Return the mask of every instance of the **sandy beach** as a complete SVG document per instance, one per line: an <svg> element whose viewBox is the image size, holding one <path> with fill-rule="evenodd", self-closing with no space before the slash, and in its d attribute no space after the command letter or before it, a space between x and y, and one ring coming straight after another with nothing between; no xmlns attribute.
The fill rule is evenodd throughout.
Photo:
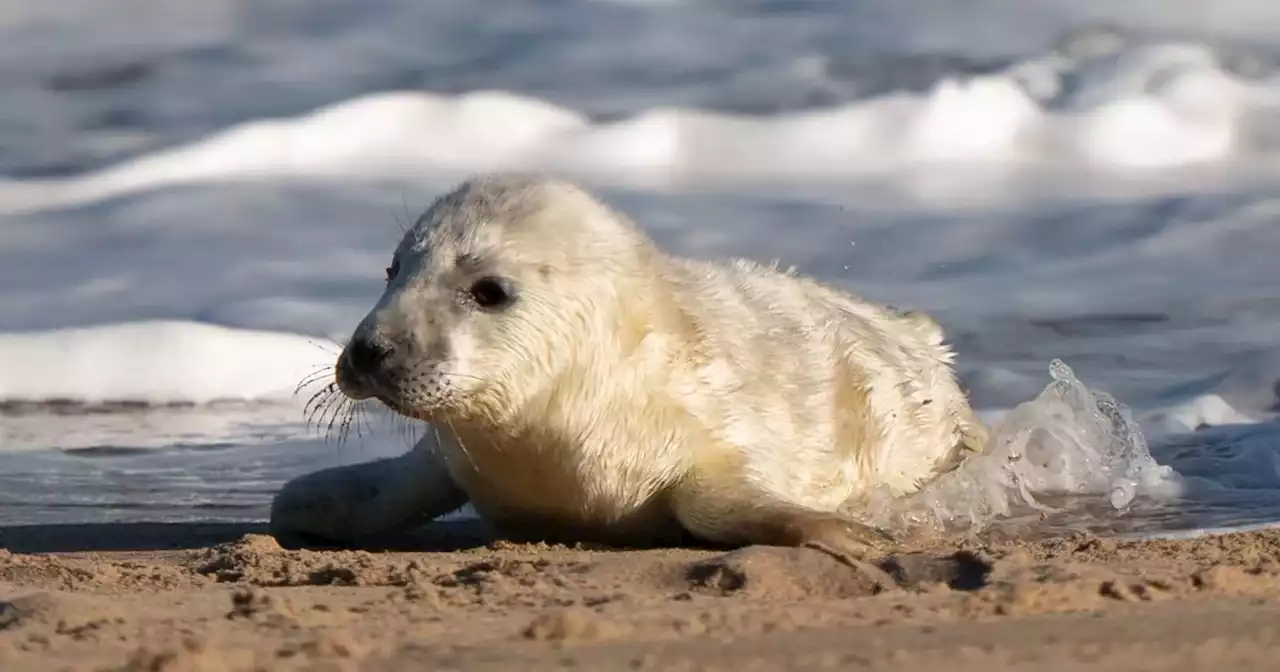
<svg viewBox="0 0 1280 672"><path fill-rule="evenodd" d="M1280 532L1265 531L1177 541L1119 541L1083 535L1035 542L969 541L904 549L879 563L895 581L891 587L808 549L749 547L728 552L706 549L628 551L490 542L470 523L432 525L411 538L370 550L287 550L254 526L208 524L9 527L0 529L0 670L10 672L69 670L396 670L405 669L770 670L795 669L991 670L995 669L1272 670L1280 659Z"/></svg>

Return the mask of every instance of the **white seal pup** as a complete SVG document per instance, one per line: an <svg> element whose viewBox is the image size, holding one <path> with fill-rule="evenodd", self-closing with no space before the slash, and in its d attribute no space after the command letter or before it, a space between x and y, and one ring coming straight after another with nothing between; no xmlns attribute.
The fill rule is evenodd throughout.
<svg viewBox="0 0 1280 672"><path fill-rule="evenodd" d="M886 485L894 494L910 494L985 446L987 434L957 383L941 327L922 313L901 313L805 278L743 261L720 265L665 255L635 224L572 183L517 174L474 178L435 201L402 239L388 268L386 291L357 328L335 364L336 386L351 400L376 399L401 415L427 422L433 430L404 456L320 471L288 482L272 503L272 532L344 541L424 522L470 503L499 536L511 539L600 542L623 546L652 546L694 539L718 545L810 546L852 561L887 537L856 521L871 489Z"/></svg>

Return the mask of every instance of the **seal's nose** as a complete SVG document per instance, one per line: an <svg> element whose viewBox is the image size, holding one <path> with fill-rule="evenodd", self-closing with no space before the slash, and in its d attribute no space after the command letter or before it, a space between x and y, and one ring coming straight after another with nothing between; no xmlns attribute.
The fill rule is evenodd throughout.
<svg viewBox="0 0 1280 672"><path fill-rule="evenodd" d="M368 374L375 372L380 366L392 353L392 348L385 344L369 339L353 339L347 346L347 356L352 367L357 373Z"/></svg>

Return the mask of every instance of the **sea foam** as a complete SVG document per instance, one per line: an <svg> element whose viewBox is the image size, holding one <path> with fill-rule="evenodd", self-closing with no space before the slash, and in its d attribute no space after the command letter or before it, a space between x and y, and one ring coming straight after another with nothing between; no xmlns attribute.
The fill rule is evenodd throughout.
<svg viewBox="0 0 1280 672"><path fill-rule="evenodd" d="M243 122L194 142L141 155L90 173L57 179L0 182L0 214L74 205L177 184L275 179L454 179L465 173L505 169L561 172L603 183L677 185L768 180L772 182L843 181L908 174L938 166L967 165L966 173L1006 173L1038 167L1073 167L1087 170L1152 171L1223 161L1244 153L1273 150L1274 142L1254 129L1280 106L1280 86L1274 78L1246 75L1223 65L1223 56L1205 44L1167 42L1129 45L1112 52L1080 54L1050 53L983 74L945 76L923 91L894 90L819 108L760 115L656 105L613 120L601 120L538 98L507 91L475 91L458 95L409 90L365 94L294 116Z"/></svg>
<svg viewBox="0 0 1280 672"><path fill-rule="evenodd" d="M0 401L34 403L62 402L89 405L105 403L133 403L146 405L201 404L220 401L289 402L297 397L299 383L331 366L339 346L327 341L294 334L232 328L186 321L140 321L124 323L43 331L0 333Z"/></svg>
<svg viewBox="0 0 1280 672"><path fill-rule="evenodd" d="M1139 495L1161 498L1176 496L1183 490L1177 472L1156 462L1130 409L1105 392L1086 387L1066 364L1056 359L1050 364L1051 381L1037 397L1014 408L995 426L987 449L910 497L894 498L883 490L874 494L867 510L868 521L888 529L904 530L922 526L936 530L977 530L1023 506L1049 513L1055 510L1040 501L1036 495L1065 494L1104 496L1114 510L1125 511Z"/></svg>

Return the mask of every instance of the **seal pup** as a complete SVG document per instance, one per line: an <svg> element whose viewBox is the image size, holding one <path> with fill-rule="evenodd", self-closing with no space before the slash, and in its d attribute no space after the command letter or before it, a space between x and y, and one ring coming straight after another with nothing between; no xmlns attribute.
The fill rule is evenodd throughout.
<svg viewBox="0 0 1280 672"><path fill-rule="evenodd" d="M808 546L853 563L889 537L858 521L856 514L874 487L885 486L896 495L910 494L984 447L987 435L957 383L941 327L922 312L901 313L807 278L743 260L721 264L666 255L629 219L572 183L534 176L499 174L473 178L436 200L403 237L386 272L386 290L352 335L335 364L336 386L350 400L376 399L398 414L426 422L434 430L403 456L317 471L288 482L273 502L270 526L277 535L345 541L419 524L470 503L498 536L516 540L587 541L634 547L700 541L718 545Z"/></svg>

